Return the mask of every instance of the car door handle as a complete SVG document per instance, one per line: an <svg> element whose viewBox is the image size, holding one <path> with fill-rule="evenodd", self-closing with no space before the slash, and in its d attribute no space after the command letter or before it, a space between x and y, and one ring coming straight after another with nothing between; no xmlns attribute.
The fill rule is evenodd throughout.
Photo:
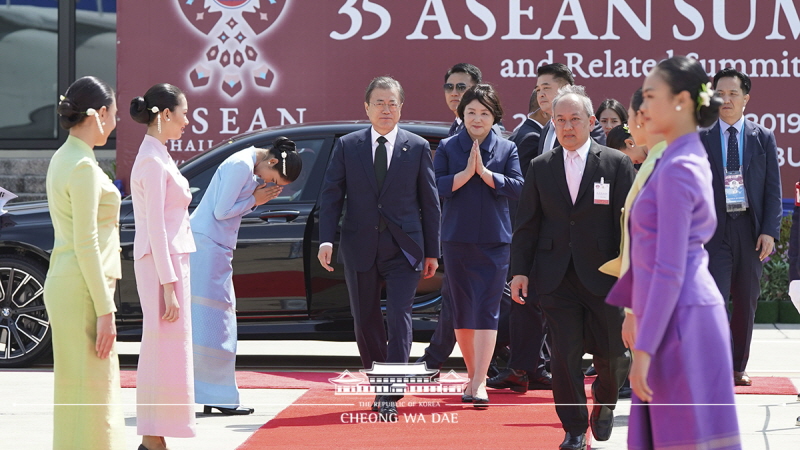
<svg viewBox="0 0 800 450"><path fill-rule="evenodd" d="M280 221L276 219L284 219L285 222L291 222L298 218L300 214L300 212L296 210L275 210L271 211L267 211L263 213L259 216L260 219L267 222L271 222Z"/></svg>

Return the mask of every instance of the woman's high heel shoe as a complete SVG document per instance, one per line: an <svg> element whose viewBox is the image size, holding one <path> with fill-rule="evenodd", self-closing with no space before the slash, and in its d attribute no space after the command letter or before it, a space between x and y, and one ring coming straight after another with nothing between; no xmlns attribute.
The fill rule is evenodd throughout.
<svg viewBox="0 0 800 450"><path fill-rule="evenodd" d="M484 409L488 407L489 405L489 399L487 398L473 397L472 402L474 407L477 408Z"/></svg>
<svg viewBox="0 0 800 450"><path fill-rule="evenodd" d="M212 406L204 405L203 414L212 414L212 410L216 409L224 415L248 415L254 412L254 408L248 408L241 406L236 407L238 408L228 408L216 406Z"/></svg>

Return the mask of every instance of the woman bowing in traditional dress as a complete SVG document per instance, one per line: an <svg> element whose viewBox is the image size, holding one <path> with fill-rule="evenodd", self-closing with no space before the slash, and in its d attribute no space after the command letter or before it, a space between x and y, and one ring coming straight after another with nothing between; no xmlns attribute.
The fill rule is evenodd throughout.
<svg viewBox="0 0 800 450"><path fill-rule="evenodd" d="M255 410L241 406L235 375L235 362L237 338L236 301L232 278L233 273L232 260L242 217L280 194L283 186L297 179L302 169L302 162L293 141L280 136L269 149L250 147L231 155L218 167L200 203L190 217L197 250L191 257L192 322L195 377L195 402L204 405L204 413L209 414L214 408L226 415L249 415Z"/></svg>
<svg viewBox="0 0 800 450"><path fill-rule="evenodd" d="M708 269L708 255L703 245L711 239L716 227L710 165L697 131L697 126L706 127L716 120L722 100L714 96L704 69L696 61L681 57L673 57L660 63L647 77L643 85L644 102L641 107L647 133L664 135L668 146L633 204L630 217L631 269L624 273L607 297L608 304L632 308L636 321L633 365L629 376L634 393L629 424L628 445L630 449L691 448L741 449L731 376L732 370L729 327L723 300ZM690 388L676 388L675 379Z"/></svg>
<svg viewBox="0 0 800 450"><path fill-rule="evenodd" d="M57 108L61 127L69 130L68 138L51 159L46 178L47 199L54 230L54 244L44 288L44 299L51 323L54 365L54 416L53 449L117 450L125 448L118 355L115 349L116 328L114 295L117 281L121 276L119 232L120 193L97 163L92 147L104 145L116 125L116 104L113 90L104 82L94 77L83 77L74 82L62 97ZM14 443L5 443L4 447L11 447Z"/></svg>
<svg viewBox="0 0 800 450"><path fill-rule="evenodd" d="M180 139L187 122L187 97L176 87L169 84L159 84L150 88L143 97L135 97L130 103L130 114L135 121L147 125L147 131L132 168L130 185L137 228L134 241L134 265L138 293L143 313L142 341L137 373L137 433L142 436L141 450L166 450L165 437L195 437L195 423L191 335L191 300L189 266L190 253L196 250L190 227L188 209L192 198L188 184L167 151L166 140Z"/></svg>

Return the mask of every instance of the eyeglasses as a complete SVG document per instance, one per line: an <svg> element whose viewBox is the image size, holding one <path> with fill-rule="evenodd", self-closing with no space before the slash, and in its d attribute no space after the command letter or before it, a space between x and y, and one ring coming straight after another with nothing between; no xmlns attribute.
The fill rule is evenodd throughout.
<svg viewBox="0 0 800 450"><path fill-rule="evenodd" d="M469 87L464 83L459 83L455 84L451 83L446 83L442 86L446 92L452 92L454 88L455 89L459 92L463 92Z"/></svg>
<svg viewBox="0 0 800 450"><path fill-rule="evenodd" d="M370 103L372 106L380 110L384 110L388 107L389 111L395 111L399 108L400 104L392 102L388 103L380 102L376 102L378 103Z"/></svg>

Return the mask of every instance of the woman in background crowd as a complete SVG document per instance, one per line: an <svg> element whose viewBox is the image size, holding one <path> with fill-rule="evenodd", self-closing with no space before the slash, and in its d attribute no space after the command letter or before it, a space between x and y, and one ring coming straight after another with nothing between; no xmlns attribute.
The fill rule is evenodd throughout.
<svg viewBox="0 0 800 450"><path fill-rule="evenodd" d="M434 167L439 195L443 200L442 235L443 258L456 337L467 367L470 382L461 401L471 402L477 407L486 407L489 402L486 386L486 374L494 349L498 327L500 303L508 271L512 228L508 211L508 201L517 199L521 191L523 181L515 144L497 135L491 127L502 119L503 112L497 93L490 84L478 84L468 89L463 96L457 112L466 127L456 135L441 141L434 159Z"/></svg>
<svg viewBox="0 0 800 450"><path fill-rule="evenodd" d="M618 101L614 99L606 99L600 104L595 113L595 116L600 123L606 135L616 126L624 124L628 122L628 115L624 106Z"/></svg>
<svg viewBox="0 0 800 450"><path fill-rule="evenodd" d="M175 85L157 84L149 89L143 97L135 97L130 104L130 115L137 122L147 125L147 131L132 168L130 183L137 228L134 241L134 265L138 293L143 313L143 329L137 375L137 433L142 436L141 450L166 450L165 437L195 437L195 421L192 366L189 254L196 250L189 222L188 206L192 198L188 184L167 151L166 141L180 139L187 122L188 107L185 95Z"/></svg>
<svg viewBox="0 0 800 450"><path fill-rule="evenodd" d="M197 250L191 257L192 333L194 364L195 402L204 405L204 414L210 414L214 408L226 415L243 415L250 414L255 410L241 406L235 375L235 363L237 336L236 301L232 278L233 272L232 261L242 217L251 212L258 206L276 198L281 192L283 186L297 179L302 169L302 160L293 141L283 137L276 139L270 149L250 147L233 154L219 165L201 201L190 217Z"/></svg>
<svg viewBox="0 0 800 450"><path fill-rule="evenodd" d="M114 296L117 280L121 278L119 227L120 193L97 163L93 148L104 145L116 125L116 105L114 91L100 79L88 76L76 80L61 98L57 108L60 126L70 131L68 138L51 159L46 178L47 199L54 230L54 244L44 288L44 299L51 323L54 366L54 416L53 449L116 450L125 448L118 356L115 347L116 332Z"/></svg>
<svg viewBox="0 0 800 450"><path fill-rule="evenodd" d="M613 127L607 136L606 146L622 151L632 160L634 167L638 170L646 158L648 154L646 146L640 146L636 144L629 130L629 126L626 124Z"/></svg>
<svg viewBox="0 0 800 450"><path fill-rule="evenodd" d="M633 363L630 378L634 393L629 426L628 444L630 449L681 448L741 449L733 388L729 378L732 368L728 322L723 300L708 269L708 254L702 245L710 240L716 227L710 165L696 127L707 127L717 119L722 100L714 96L704 69L695 61L682 56L662 61L648 76L643 85L644 102L640 108L647 133L664 135L668 146L648 181L641 189L632 208L630 221L631 269L624 273L607 297L609 304L631 308L636 319ZM675 389L676 378L693 389Z"/></svg>

